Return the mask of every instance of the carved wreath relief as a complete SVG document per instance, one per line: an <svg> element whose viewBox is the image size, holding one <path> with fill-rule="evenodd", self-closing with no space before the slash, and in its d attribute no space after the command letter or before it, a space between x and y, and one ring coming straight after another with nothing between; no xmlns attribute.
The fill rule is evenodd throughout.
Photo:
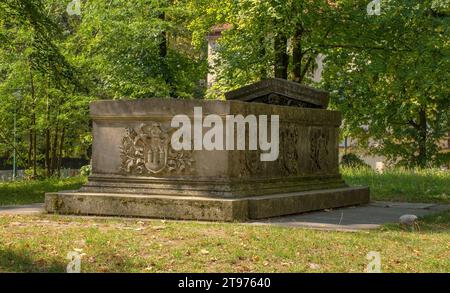
<svg viewBox="0 0 450 293"><path fill-rule="evenodd" d="M150 122L146 124L142 123L138 129L126 128L126 134L122 140L122 145L120 149L121 153L121 171L127 174L144 175L159 175L167 173L171 173L184 174L194 172L194 161L192 158L192 152L188 151L176 151L172 149L170 142L170 131L162 127L161 123L157 122Z"/></svg>
<svg viewBox="0 0 450 293"><path fill-rule="evenodd" d="M317 171L325 169L328 167L327 160L328 154L329 132L325 130L319 128L311 130L310 145L310 158L312 166L312 171Z"/></svg>
<svg viewBox="0 0 450 293"><path fill-rule="evenodd" d="M301 132L301 128L294 123L289 123L280 128L280 154L277 162L260 162L259 157L261 151L246 151L241 153L240 160L242 163L239 174L241 176L256 176L264 174L266 169L276 169L280 176L298 176L307 173L314 173L321 172L329 168L329 155L330 133L328 129L312 127L306 140L302 142L300 136ZM308 153L302 154L299 145L302 143L307 144L308 149ZM309 166L301 170L301 165Z"/></svg>
<svg viewBox="0 0 450 293"><path fill-rule="evenodd" d="M295 174L296 175L300 173L298 166L300 156L298 146L299 136L299 132L297 127L293 124L288 124L283 130L281 134L281 147L283 147L282 158L282 173L285 175Z"/></svg>

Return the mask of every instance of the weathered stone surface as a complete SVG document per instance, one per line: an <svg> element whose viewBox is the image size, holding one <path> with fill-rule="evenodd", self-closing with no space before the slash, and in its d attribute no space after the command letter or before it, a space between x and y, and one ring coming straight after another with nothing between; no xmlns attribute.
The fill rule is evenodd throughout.
<svg viewBox="0 0 450 293"><path fill-rule="evenodd" d="M370 201L369 194L369 189L366 187L346 187L348 188L330 189L326 189L286 194L264 196L252 198L249 202L249 219L258 219L293 214L316 210L356 205L363 203L367 203Z"/></svg>
<svg viewBox="0 0 450 293"><path fill-rule="evenodd" d="M338 170L338 128L340 124L340 113L333 111L274 106L257 103L248 103L237 101L185 101L154 99L136 101L101 101L93 103L91 107L94 140L93 147L93 174L86 185L82 188L83 192L135 193L159 195L178 195L232 198L326 188L345 187ZM130 140L130 132L158 123L165 132L169 132L171 118L178 114L187 114L193 117L193 109L200 106L204 109L203 114L236 115L280 115L280 154L278 160L271 162L263 162L259 160L260 151L194 151L182 154L183 160L174 161L157 173L148 172L143 166L140 171L132 160L128 161L127 156L133 158L133 149L129 155L123 152Z"/></svg>
<svg viewBox="0 0 450 293"><path fill-rule="evenodd" d="M65 191L67 192L50 193L46 194L45 205L47 211L51 213L67 214L90 215L127 216L159 218L174 219L197 220L223 221L246 220L248 208L247 201L241 200L208 198L204 197L196 197L140 195L114 193L116 194L102 193L88 193L73 191Z"/></svg>
<svg viewBox="0 0 450 293"><path fill-rule="evenodd" d="M308 108L317 108L326 109L328 105L329 95L327 92L312 88L311 87L287 80L276 78L271 78L249 85L240 88L226 93L225 96L227 100L237 100L251 102L257 102L275 105L281 105Z"/></svg>
<svg viewBox="0 0 450 293"><path fill-rule="evenodd" d="M164 218L231 221L269 217L334 207L365 203L369 201L368 188L349 188L342 179L338 167L338 130L341 120L340 112L318 109L291 107L234 101L177 100L169 99L147 99L134 101L98 101L91 104L91 115L93 122L93 138L92 173L87 183L78 191L53 193L46 196L46 208L49 212L82 214L138 216ZM223 120L229 115L279 115L280 126L279 137L279 158L274 161L260 161L260 151L237 150L233 151L213 150L174 151L168 139L175 130L170 126L173 115L184 114L193 119L195 107L202 107L204 116L217 113ZM149 155L156 152L161 156L155 161L148 160Z"/></svg>
<svg viewBox="0 0 450 293"><path fill-rule="evenodd" d="M45 207L48 212L64 214L94 215L127 216L176 219L220 221L243 221L251 219L258 219L297 213L313 210L328 208L354 205L369 201L369 193L367 188L341 188L316 191L310 191L279 195L270 195L258 197L248 197L236 199L211 198L207 197L188 197L178 196L121 194L97 193L89 193L70 191L55 193L47 193Z"/></svg>

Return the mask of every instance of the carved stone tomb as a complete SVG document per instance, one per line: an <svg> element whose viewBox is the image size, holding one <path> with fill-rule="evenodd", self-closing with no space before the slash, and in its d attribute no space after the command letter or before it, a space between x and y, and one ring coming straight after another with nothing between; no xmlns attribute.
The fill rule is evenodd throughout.
<svg viewBox="0 0 450 293"><path fill-rule="evenodd" d="M90 111L93 122L93 138L92 174L81 190L46 193L46 210L51 213L148 217L157 218L231 221L266 218L323 209L369 203L369 187L348 187L339 174L338 156L339 130L341 116L339 112L326 110L328 99L327 93L287 81L270 79L227 93L227 101L157 99L127 101L98 101L91 104ZM182 114L194 119L194 107L201 107L204 115L215 114L225 119L227 115L269 115L279 115L279 155L276 161L260 161L261 150L175 150L171 144L171 136L178 129L171 127L171 120L175 115Z"/></svg>

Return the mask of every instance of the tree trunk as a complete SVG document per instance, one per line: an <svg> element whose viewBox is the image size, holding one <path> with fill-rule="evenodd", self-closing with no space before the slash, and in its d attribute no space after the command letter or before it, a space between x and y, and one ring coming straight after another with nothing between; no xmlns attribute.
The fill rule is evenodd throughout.
<svg viewBox="0 0 450 293"><path fill-rule="evenodd" d="M292 69L293 76L293 81L300 83L302 82L302 61L303 55L301 43L302 32L300 30L296 30L293 39L293 71Z"/></svg>
<svg viewBox="0 0 450 293"><path fill-rule="evenodd" d="M289 57L286 51L287 51L287 38L284 34L279 34L275 36L274 44L275 56L275 61L274 74L276 78L288 79L287 78L287 71L288 67Z"/></svg>
<svg viewBox="0 0 450 293"><path fill-rule="evenodd" d="M31 94L32 102L32 117L31 115L32 122L32 126L30 130L30 151L31 149L31 143L33 146L33 178L37 178L37 156L36 151L37 153L36 138L36 100L34 82L33 78L33 74L31 66L31 59L29 69Z"/></svg>
<svg viewBox="0 0 450 293"><path fill-rule="evenodd" d="M46 174L48 178L51 174L50 173L50 146L51 148L50 140L51 142L50 134L50 130L48 127L45 132L45 138L46 142L45 149L45 160Z"/></svg>
<svg viewBox="0 0 450 293"><path fill-rule="evenodd" d="M51 140L50 133L50 110L48 100L48 96L47 98L47 110L46 108L47 114L47 123L45 133L46 146L45 147L45 164L47 172L47 176L51 176L50 157Z"/></svg>
<svg viewBox="0 0 450 293"><path fill-rule="evenodd" d="M160 34L159 53L159 57L164 58L168 57L167 56L167 33L166 31L162 31ZM160 20L165 21L165 12L161 12L158 17L159 17Z"/></svg>
<svg viewBox="0 0 450 293"><path fill-rule="evenodd" d="M32 160L33 142L33 133L30 127L29 134L29 145L28 152L27 169L28 169L32 168L33 164Z"/></svg>
<svg viewBox="0 0 450 293"><path fill-rule="evenodd" d="M164 79L167 85L169 85L169 95L173 97L175 93L172 86L173 82L170 75L167 61L168 49L168 38L167 31L163 30L160 34L159 39L159 50L160 64L163 74ZM166 17L166 14L163 10L161 13L160 11L158 18L163 22L164 22Z"/></svg>
<svg viewBox="0 0 450 293"><path fill-rule="evenodd" d="M51 164L51 174L54 175L56 170L57 162L57 158L58 142L58 138L59 126L57 122L55 129L53 138L54 138L52 145Z"/></svg>
<svg viewBox="0 0 450 293"><path fill-rule="evenodd" d="M33 141L33 176L36 177L37 175L37 139L36 130L34 130ZM35 122L35 113L33 116Z"/></svg>
<svg viewBox="0 0 450 293"><path fill-rule="evenodd" d="M58 157L57 172L59 178L61 175L61 170L62 160L63 150L65 135L65 127L63 127L62 130L61 139L60 137L59 153Z"/></svg>
<svg viewBox="0 0 450 293"><path fill-rule="evenodd" d="M265 41L265 37L263 36L259 39L261 46L259 52L260 60L266 60L266 54ZM260 70L260 78L262 79L266 79L268 76L268 74L265 61L264 61Z"/></svg>
<svg viewBox="0 0 450 293"><path fill-rule="evenodd" d="M419 148L418 163L419 167L424 168L427 166L427 149L426 145L427 141L427 121L426 112L424 108L419 109L419 138L418 140Z"/></svg>

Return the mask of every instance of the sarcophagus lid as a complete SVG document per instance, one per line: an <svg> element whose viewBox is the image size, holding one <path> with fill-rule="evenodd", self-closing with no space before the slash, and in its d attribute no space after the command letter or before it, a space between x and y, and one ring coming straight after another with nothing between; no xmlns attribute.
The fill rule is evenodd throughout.
<svg viewBox="0 0 450 293"><path fill-rule="evenodd" d="M299 107L306 108L315 108L326 109L329 101L329 93L325 91L319 90L299 83L277 78L271 78L227 92L225 96L227 100L238 100L248 102L256 102L269 104Z"/></svg>

